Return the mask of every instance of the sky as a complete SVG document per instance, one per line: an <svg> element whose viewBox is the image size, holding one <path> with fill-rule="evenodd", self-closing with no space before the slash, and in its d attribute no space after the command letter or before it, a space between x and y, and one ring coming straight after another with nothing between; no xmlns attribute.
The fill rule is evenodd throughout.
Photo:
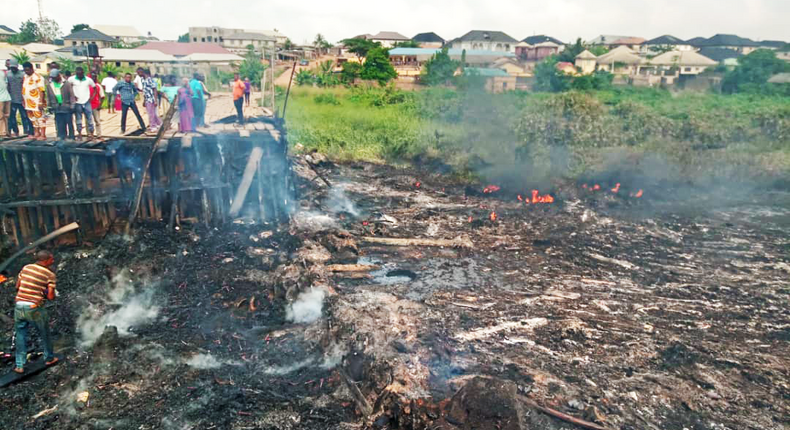
<svg viewBox="0 0 790 430"><path fill-rule="evenodd" d="M547 34L569 43L579 37L588 40L602 34L637 36L649 39L667 34L686 39L699 36L709 37L717 33L731 33L757 40L790 40L790 26L786 23L790 13L790 0L444 0L228 0L136 0L119 2L91 0L41 0L45 16L55 19L66 34L74 24L105 25L131 25L144 34L149 31L162 40L174 40L191 26L213 26L265 30L277 29L298 44L311 42L319 32L332 42L366 33L374 34L380 31L396 31L408 37L421 32L435 32L447 40L458 37L471 30L500 30L519 40L532 35ZM24 20L38 17L37 1L23 0L15 3L13 8L4 8L0 23L16 29Z"/></svg>

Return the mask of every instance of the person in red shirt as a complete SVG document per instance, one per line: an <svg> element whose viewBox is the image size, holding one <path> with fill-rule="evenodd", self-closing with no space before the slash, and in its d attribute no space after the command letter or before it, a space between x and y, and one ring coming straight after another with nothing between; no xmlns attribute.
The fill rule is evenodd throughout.
<svg viewBox="0 0 790 430"><path fill-rule="evenodd" d="M234 81L232 85L232 91L234 103L237 113L237 121L240 125L244 123L243 109L245 85L241 79L239 74L235 72L234 77Z"/></svg>
<svg viewBox="0 0 790 430"><path fill-rule="evenodd" d="M102 103L102 99L106 96L102 85L96 85L90 88L90 100L93 118L95 125L95 136L97 137L101 136L101 127L100 110ZM98 82L96 72L91 73L91 77L94 82Z"/></svg>

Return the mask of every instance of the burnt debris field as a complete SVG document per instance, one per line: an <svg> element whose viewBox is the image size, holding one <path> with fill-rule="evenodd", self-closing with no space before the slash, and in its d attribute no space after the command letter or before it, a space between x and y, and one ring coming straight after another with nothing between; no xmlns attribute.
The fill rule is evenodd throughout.
<svg viewBox="0 0 790 430"><path fill-rule="evenodd" d="M730 201L680 203L617 183L562 183L538 192L458 185L439 175L372 164L327 165L324 182L300 159L295 167L302 180L299 210L288 224L264 225L238 220L216 229L184 224L175 232L158 223L142 225L132 235L110 234L103 240L57 248L58 300L48 304L57 350L67 355L67 362L0 392L0 421L9 429L594 429L780 429L790 427L790 236L790 195L767 191ZM6 315L11 317L12 284L7 281L0 292ZM3 338L11 338L10 324L2 323Z"/></svg>

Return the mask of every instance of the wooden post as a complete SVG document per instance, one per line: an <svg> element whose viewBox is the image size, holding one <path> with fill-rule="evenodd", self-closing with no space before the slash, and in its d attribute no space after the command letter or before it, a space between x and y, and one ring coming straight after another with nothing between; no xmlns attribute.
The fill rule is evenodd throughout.
<svg viewBox="0 0 790 430"><path fill-rule="evenodd" d="M257 175L258 197L258 201L261 221L263 224L266 220L265 202L264 195L264 185L262 163L259 159L257 170Z"/></svg>
<svg viewBox="0 0 790 430"><path fill-rule="evenodd" d="M275 76L274 71L276 63L275 58L275 54L276 48L273 48L271 55L271 68L270 66L271 72L271 95L272 111L275 118L277 115L277 111L275 101L276 86L275 85Z"/></svg>
<svg viewBox="0 0 790 430"><path fill-rule="evenodd" d="M250 187L252 180L255 175L259 161L262 157L263 151L260 146L255 146L251 151L242 179L231 206L230 215L232 218L237 216L242 207Z"/></svg>
<svg viewBox="0 0 790 430"><path fill-rule="evenodd" d="M141 177L136 192L135 196L129 216L126 228L126 234L129 234L130 231L138 212L142 195L144 184L148 170L159 143L163 137L165 133L170 127L170 123L174 115L178 101L178 96L176 96L167 113L152 145L151 150L141 173Z"/></svg>
<svg viewBox="0 0 790 430"><path fill-rule="evenodd" d="M169 178L171 205L168 227L170 229L174 229L178 207L180 180L180 174L178 170L178 164L180 163L182 142L179 140L172 151L169 151L171 159L169 165ZM184 139L191 138L190 136L185 136Z"/></svg>

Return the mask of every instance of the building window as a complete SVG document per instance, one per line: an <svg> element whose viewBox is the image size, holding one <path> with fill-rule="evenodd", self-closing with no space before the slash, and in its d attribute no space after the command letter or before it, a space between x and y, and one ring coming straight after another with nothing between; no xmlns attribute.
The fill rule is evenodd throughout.
<svg viewBox="0 0 790 430"><path fill-rule="evenodd" d="M220 36L219 39L220 42L224 42L224 40L222 36Z"/></svg>
<svg viewBox="0 0 790 430"><path fill-rule="evenodd" d="M197 42L197 37L193 37L193 42Z"/></svg>
<svg viewBox="0 0 790 430"><path fill-rule="evenodd" d="M115 66L117 67L121 67L121 62L115 62Z"/></svg>
<svg viewBox="0 0 790 430"><path fill-rule="evenodd" d="M692 68L691 67L687 67L683 70L686 72L691 72L692 70Z"/></svg>
<svg viewBox="0 0 790 430"><path fill-rule="evenodd" d="M35 68L38 69L40 69L40 64L35 64Z"/></svg>
<svg viewBox="0 0 790 430"><path fill-rule="evenodd" d="M128 61L128 65L131 66L135 66L135 62L130 61L129 63Z"/></svg>
<svg viewBox="0 0 790 430"><path fill-rule="evenodd" d="M72 46L77 46L77 42L76 41L72 41Z"/></svg>
<svg viewBox="0 0 790 430"><path fill-rule="evenodd" d="M201 42L205 42L206 41L205 38L201 38Z"/></svg>
<svg viewBox="0 0 790 430"><path fill-rule="evenodd" d="M215 28L213 30L214 33L217 33L218 30Z"/></svg>

